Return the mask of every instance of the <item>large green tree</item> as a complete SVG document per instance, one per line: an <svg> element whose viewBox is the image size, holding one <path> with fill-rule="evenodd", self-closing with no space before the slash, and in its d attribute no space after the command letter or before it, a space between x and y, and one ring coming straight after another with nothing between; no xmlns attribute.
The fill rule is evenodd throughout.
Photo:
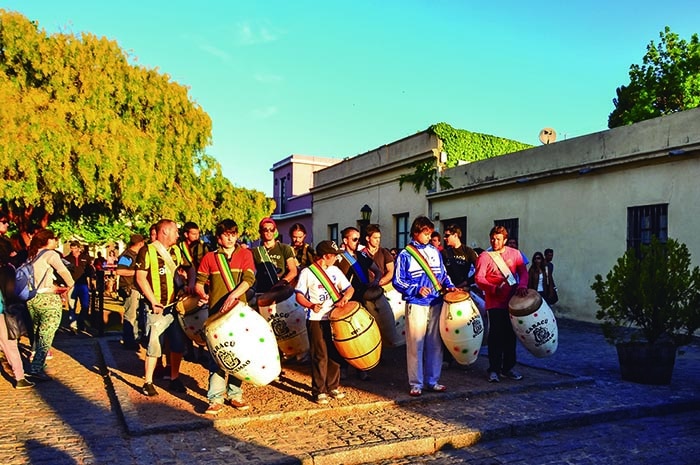
<svg viewBox="0 0 700 465"><path fill-rule="evenodd" d="M693 34L689 42L672 32L668 26L659 34L660 40L658 44L651 40L641 65L635 64L631 65L629 73L630 83L616 88L617 97L613 99L615 108L609 115L608 128L626 125L656 117L700 106L700 43L697 33Z"/></svg>
<svg viewBox="0 0 700 465"><path fill-rule="evenodd" d="M87 33L77 36L71 33L48 34L35 23L17 13L0 10L0 174L2 201L21 230L30 221L47 221L50 217L104 224L116 221L133 225L146 225L161 217L196 221L204 228L209 228L220 218L231 217L238 221L244 231L256 231L252 225L275 207L262 193L235 187L222 175L219 163L204 152L211 141L211 120L204 110L189 97L187 88L171 80L169 76L131 63L130 57L113 41Z"/></svg>

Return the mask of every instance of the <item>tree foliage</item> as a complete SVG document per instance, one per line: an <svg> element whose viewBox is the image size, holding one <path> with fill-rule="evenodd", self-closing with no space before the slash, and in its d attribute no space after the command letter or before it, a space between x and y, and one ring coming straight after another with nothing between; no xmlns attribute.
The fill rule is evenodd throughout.
<svg viewBox="0 0 700 465"><path fill-rule="evenodd" d="M208 229L222 217L234 217L244 231L275 207L264 194L235 187L222 175L219 163L204 152L211 141L211 120L204 110L188 97L188 89L158 71L131 64L129 56L113 41L87 33L77 36L71 33L48 34L21 14L0 10L0 137L0 183L4 206L21 229L30 221L61 218L95 224L111 221L148 224L164 216L178 221L191 220Z"/></svg>
<svg viewBox="0 0 700 465"><path fill-rule="evenodd" d="M486 134L472 132L454 128L446 123L442 122L431 126L428 130L440 138L443 144L443 149L447 154L446 168L454 167L461 161L472 162L486 159L531 148L531 145L512 140ZM437 160L428 160L416 163L411 167L415 170L411 173L400 176L399 181L400 188L405 182L413 185L417 194L423 188L429 191L435 188L435 180L439 180L441 188L448 189L452 187L448 177L442 176L437 176Z"/></svg>
<svg viewBox="0 0 700 465"><path fill-rule="evenodd" d="M689 42L672 32L668 26L659 34L660 40L658 44L651 40L641 65L635 64L631 65L629 73L630 83L616 88L617 97L613 99L615 108L609 115L608 128L617 127L700 106L700 42L697 34L693 34Z"/></svg>

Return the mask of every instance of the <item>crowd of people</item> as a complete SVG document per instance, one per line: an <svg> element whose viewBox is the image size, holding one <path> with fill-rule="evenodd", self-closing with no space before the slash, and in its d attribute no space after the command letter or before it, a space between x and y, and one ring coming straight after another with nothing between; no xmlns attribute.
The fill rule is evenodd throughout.
<svg viewBox="0 0 700 465"><path fill-rule="evenodd" d="M532 288L548 302L556 301L551 248L533 254L528 271L527 260L502 225L490 230L488 250L473 249L462 242L462 230L455 224L446 225L442 236L428 217L418 216L411 225L411 241L401 250L382 248L379 225L368 225L363 231L351 226L341 231L341 245L324 239L314 247L306 242L307 232L303 224L296 223L289 229L290 244L281 243L275 221L268 217L259 222L260 243L255 247L242 240L236 222L228 218L218 223L214 230L215 248L201 240L199 226L189 221L180 228L173 220L162 219L151 227L149 240L138 233L131 235L125 251L92 260L78 242L70 242L70 252L65 258L56 252L57 239L50 229L33 230L23 261L30 260L39 279L39 292L25 303L33 325L29 335L33 355L26 374L16 341L9 339L4 319L0 317L0 346L12 367L17 388L31 387L35 382L51 380L44 370L54 336L61 322L64 297L68 302L67 326L76 332L84 331L92 290L96 285L106 292L115 292L124 303L122 346L129 351L145 348L143 395L158 396L154 378L157 369L168 369L169 391L184 394L188 389L179 377L182 359L199 351L209 371L206 414L217 415L227 405L240 410L248 409L241 380L224 370L209 353L189 340L178 321L176 306L186 296L197 301L197 308L206 308L210 316L228 311L241 302L255 309L258 296L285 288L306 311L309 352L296 354L295 361L311 366L311 388L313 400L321 405L344 396L340 383L349 367L333 343L330 317L333 310L357 302L376 320L384 344L391 347L404 344L404 336L397 334L394 313L384 292L391 285L405 300L405 335L408 386L410 396L421 396L424 390L443 392L448 388L440 382L442 369L451 356L444 349L438 325L445 293L457 290L477 292L484 301L488 322L488 382L499 382L503 376L517 381L523 377L516 370L516 339L509 320L508 302L513 295L524 296ZM7 217L0 218L0 260L3 297L0 311L17 300L8 284L17 262L18 249L5 237ZM358 370L359 379L370 379L371 370ZM161 365L165 355L167 368Z"/></svg>

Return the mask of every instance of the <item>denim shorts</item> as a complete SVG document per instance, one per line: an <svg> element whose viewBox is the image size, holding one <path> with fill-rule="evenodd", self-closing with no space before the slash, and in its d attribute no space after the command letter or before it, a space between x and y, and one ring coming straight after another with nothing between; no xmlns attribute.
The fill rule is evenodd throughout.
<svg viewBox="0 0 700 465"><path fill-rule="evenodd" d="M177 353L183 353L185 349L185 335L178 322L176 322L173 313L164 314L147 313L146 332L148 336L147 356L152 357L160 357L162 354L163 335L169 337L170 351Z"/></svg>

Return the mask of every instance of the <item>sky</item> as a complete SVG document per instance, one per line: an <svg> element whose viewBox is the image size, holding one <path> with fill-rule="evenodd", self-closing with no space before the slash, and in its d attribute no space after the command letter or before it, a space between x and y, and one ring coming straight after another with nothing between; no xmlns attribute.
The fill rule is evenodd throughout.
<svg viewBox="0 0 700 465"><path fill-rule="evenodd" d="M335 158L353 157L419 132L441 121L454 127L539 145L540 129L552 126L561 140L605 130L616 88L629 82L629 66L642 61L647 46L666 26L686 40L700 31L700 4L695 0L597 0L562 2L439 0L270 1L210 0L122 0L118 2L34 0L0 0L0 8L21 13L49 32L88 32L114 40L141 66L155 68L188 88L190 97L213 119L212 144L205 150L222 164L223 174L235 185L272 195L272 165L293 154Z"/></svg>

